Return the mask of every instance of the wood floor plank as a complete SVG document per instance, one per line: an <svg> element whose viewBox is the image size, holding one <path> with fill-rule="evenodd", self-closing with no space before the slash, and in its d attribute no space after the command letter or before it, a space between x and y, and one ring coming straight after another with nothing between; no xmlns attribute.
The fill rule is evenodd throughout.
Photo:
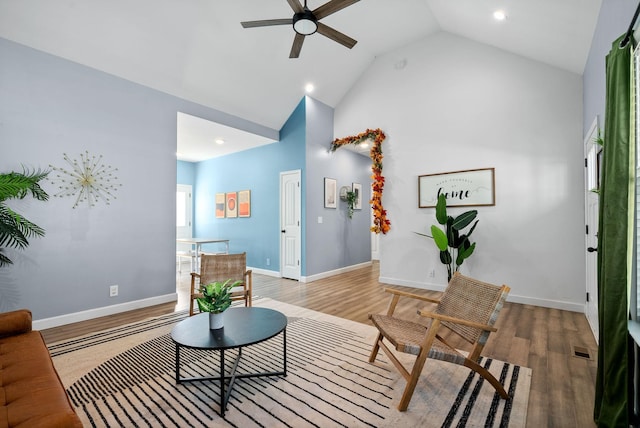
<svg viewBox="0 0 640 428"><path fill-rule="evenodd" d="M491 336L483 354L532 368L532 379L527 421L527 428L556 427L594 427L592 420L597 347L584 314L507 302L496 325L498 332ZM439 296L440 292L379 284L379 265L374 263L370 266L308 283L300 283L296 281L257 274L253 275L254 296L265 297L363 323L369 323L367 313L380 313L386 310L389 297L384 291L385 287L398 288L434 298ZM182 274L176 274L177 302L164 304L42 331L46 341L50 343L159 315L187 308L191 274L184 268ZM423 304L410 301L398 307L397 314L413 320ZM592 360L578 360L571 354L574 345L587 347L591 352ZM464 344L460 339L451 338L457 347Z"/></svg>

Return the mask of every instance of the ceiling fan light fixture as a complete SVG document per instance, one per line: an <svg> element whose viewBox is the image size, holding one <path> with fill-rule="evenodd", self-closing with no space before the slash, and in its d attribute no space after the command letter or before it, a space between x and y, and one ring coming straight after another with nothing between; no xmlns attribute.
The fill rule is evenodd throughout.
<svg viewBox="0 0 640 428"><path fill-rule="evenodd" d="M293 27L295 32L305 36L313 34L317 31L318 26L317 24L317 20L313 14L310 10L305 8L303 12L295 13L293 19Z"/></svg>

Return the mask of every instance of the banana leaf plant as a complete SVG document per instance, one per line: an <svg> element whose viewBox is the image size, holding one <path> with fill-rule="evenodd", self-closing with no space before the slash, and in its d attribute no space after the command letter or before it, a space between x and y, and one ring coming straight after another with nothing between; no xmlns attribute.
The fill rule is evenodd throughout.
<svg viewBox="0 0 640 428"><path fill-rule="evenodd" d="M202 297L197 298L198 306L201 312L223 313L231 304L231 292L234 287L241 285L240 280L230 284L231 280L229 279L223 283L219 282L214 282L200 286L200 290Z"/></svg>
<svg viewBox="0 0 640 428"><path fill-rule="evenodd" d="M7 173L0 173L0 268L13 263L2 251L6 248L12 248L25 249L29 244L28 239L35 236L44 236L45 232L43 228L33 223L7 206L6 201L12 199L23 199L29 195L38 200L43 201L48 200L48 194L40 187L39 182L48 175L48 171L30 171L24 168L22 173L13 172Z"/></svg>
<svg viewBox="0 0 640 428"><path fill-rule="evenodd" d="M471 210L454 217L447 215L445 195L440 194L436 207L436 220L442 228L437 225L432 225L430 229L431 235L416 233L433 239L440 252L439 256L442 263L446 265L448 276L448 281L450 281L454 273L458 271L463 262L473 254L476 246L475 242L472 243L469 238L477 226L478 220L475 220L477 214L477 210ZM463 230L473 222L470 228L466 234Z"/></svg>

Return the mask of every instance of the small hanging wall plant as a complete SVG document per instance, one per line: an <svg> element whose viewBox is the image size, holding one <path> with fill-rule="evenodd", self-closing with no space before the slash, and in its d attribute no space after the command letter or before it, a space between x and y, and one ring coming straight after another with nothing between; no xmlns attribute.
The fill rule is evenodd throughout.
<svg viewBox="0 0 640 428"><path fill-rule="evenodd" d="M356 203L357 197L357 193L353 191L347 191L346 194L346 200L348 208L348 216L350 219L353 217L354 209Z"/></svg>

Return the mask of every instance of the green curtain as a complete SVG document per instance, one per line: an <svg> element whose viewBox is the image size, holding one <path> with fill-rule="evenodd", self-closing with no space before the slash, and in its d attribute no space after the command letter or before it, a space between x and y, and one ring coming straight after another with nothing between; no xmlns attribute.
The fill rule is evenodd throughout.
<svg viewBox="0 0 640 428"><path fill-rule="evenodd" d="M598 241L598 295L599 339L594 419L599 427L629 427L628 407L630 402L629 389L630 383L628 357L628 295L630 288L632 247L634 204L635 147L632 136L632 94L633 86L632 75L633 41L624 48L619 48L621 37L614 42L606 61L606 97L602 177L600 188L600 200Z"/></svg>

